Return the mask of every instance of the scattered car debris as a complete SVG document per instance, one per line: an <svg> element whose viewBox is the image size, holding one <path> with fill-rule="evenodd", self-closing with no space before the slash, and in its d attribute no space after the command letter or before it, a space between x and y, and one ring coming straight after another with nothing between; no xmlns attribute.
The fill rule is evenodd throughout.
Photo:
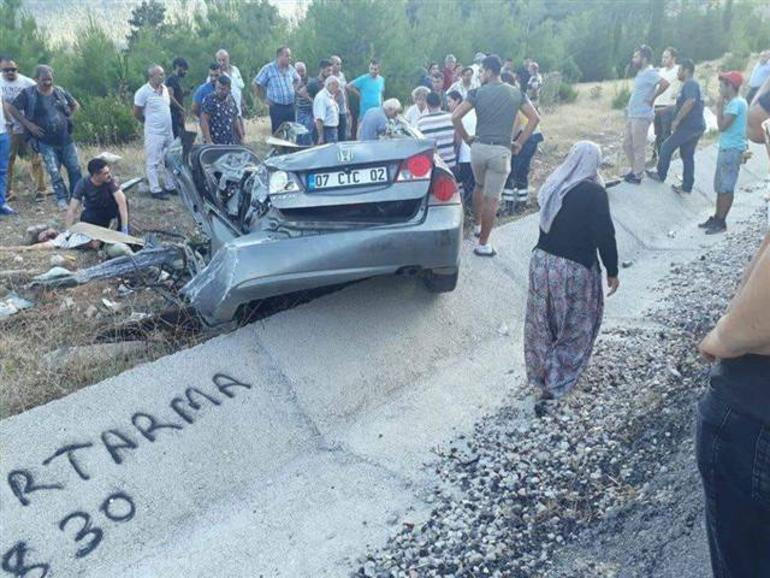
<svg viewBox="0 0 770 578"><path fill-rule="evenodd" d="M35 305L32 302L20 296L15 292L11 292L1 299L0 300L0 320L11 316L23 310L31 308Z"/></svg>
<svg viewBox="0 0 770 578"><path fill-rule="evenodd" d="M187 259L187 254L184 247L179 245L163 245L159 246L148 247L135 254L116 258L90 267L72 272L61 267L55 267L43 274L32 279L32 286L55 287L70 287L86 283L91 281L130 276L155 268L162 267L183 268L195 261Z"/></svg>

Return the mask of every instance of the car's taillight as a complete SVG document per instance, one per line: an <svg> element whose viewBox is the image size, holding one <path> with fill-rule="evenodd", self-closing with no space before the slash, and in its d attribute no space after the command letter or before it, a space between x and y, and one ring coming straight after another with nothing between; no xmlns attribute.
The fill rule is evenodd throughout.
<svg viewBox="0 0 770 578"><path fill-rule="evenodd" d="M424 154L419 154L404 160L401 164L399 170L398 181L421 180L425 180L430 179L433 165L432 155Z"/></svg>
<svg viewBox="0 0 770 578"><path fill-rule="evenodd" d="M447 174L441 173L434 178L431 188L431 195L440 202L444 203L459 199L458 188L455 180Z"/></svg>

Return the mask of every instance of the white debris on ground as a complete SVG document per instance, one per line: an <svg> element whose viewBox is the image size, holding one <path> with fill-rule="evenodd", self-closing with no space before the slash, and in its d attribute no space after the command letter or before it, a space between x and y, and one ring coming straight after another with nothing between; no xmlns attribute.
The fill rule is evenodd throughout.
<svg viewBox="0 0 770 578"><path fill-rule="evenodd" d="M428 465L437 476L432 501L435 506L428 521L417 527L405 522L383 549L358 559L351 576L412 578L425 576L568 577L653 576L702 577L708 567L705 559L683 565L691 574L661 556L680 556L670 543L689 538L700 545L702 530L695 522L703 509L692 449L694 406L706 384L707 366L700 360L695 346L725 308L748 261L760 243L765 217L758 212L740 232L729 232L722 241L688 264L674 264L658 289L666 296L641 325L607 327L600 337L591 364L576 391L560 404L554 404L539 418L534 415L532 400L513 400L510 406L478 423L469 438L447 446L436 463Z"/></svg>

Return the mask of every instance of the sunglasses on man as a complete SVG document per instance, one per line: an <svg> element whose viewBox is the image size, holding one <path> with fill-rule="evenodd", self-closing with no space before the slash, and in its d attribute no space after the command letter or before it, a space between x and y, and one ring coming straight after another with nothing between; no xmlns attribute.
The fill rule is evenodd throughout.
<svg viewBox="0 0 770 578"><path fill-rule="evenodd" d="M11 72L15 72L19 69L11 67L10 67L6 68L4 68L3 67L2 72L6 73Z"/></svg>

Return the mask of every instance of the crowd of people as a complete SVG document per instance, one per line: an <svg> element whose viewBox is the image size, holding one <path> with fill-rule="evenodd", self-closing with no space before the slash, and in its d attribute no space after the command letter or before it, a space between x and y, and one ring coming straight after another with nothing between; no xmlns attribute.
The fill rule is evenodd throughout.
<svg viewBox="0 0 770 578"><path fill-rule="evenodd" d="M695 63L689 59L679 60L677 50L671 46L663 51L659 68L654 68L651 48L642 44L634 53L631 65L636 71L626 114L624 149L631 169L622 177L627 183L639 185L645 176L655 181L664 182L668 177L672 156L678 149L683 165L682 182L671 187L676 194L687 194L693 191L695 170L695 153L697 145L707 128L704 118L705 98L700 85L695 76ZM714 213L699 225L707 235L722 233L727 230L727 217L732 206L741 166L747 159L748 139L751 129L748 122L749 104L755 102L761 106L762 102L757 99L760 89L770 76L770 51L762 53L753 71L743 97L744 77L740 71L726 71L718 74L719 93L716 103L716 117L719 134L717 163L713 184L716 200ZM652 159L654 168L647 169L648 132L652 124L655 136ZM765 143L766 137L762 134L752 140Z"/></svg>
<svg viewBox="0 0 770 578"><path fill-rule="evenodd" d="M698 433L699 459L707 496L707 521L715 576L770 576L770 501L770 438L767 433L770 422L770 255L768 235L727 312L700 345L702 354L715 363L709 392L701 404ZM539 390L544 404L571 392L590 358L602 321L604 301L603 276L610 296L619 288L618 254L608 195L600 173L602 151L596 143L580 140L538 190L540 236L531 256L525 326L525 354L528 382ZM475 255L494 257L491 237L501 199L525 202L529 187L530 162L540 141L538 101L543 82L537 63L528 60L515 69L512 61L479 52L467 67L448 54L442 68L431 62L421 74L402 119L435 143L437 154L456 176L474 216ZM129 231L128 202L103 158L89 160L86 176L81 176L77 149L72 137L74 119L81 105L64 89L54 84L54 72L48 65L37 65L32 79L22 76L11 56L1 58L3 105L0 109L0 215L11 215L13 167L22 154L30 160L36 201L45 198L44 168L68 225L78 218L105 227L115 220L120 231ZM273 133L286 121L303 126L300 143L308 146L352 139L377 140L403 111L398 98L385 99L386 83L378 59L370 60L367 72L348 81L339 54L321 60L312 78L304 62L292 63L291 49L283 45L250 82L255 97L266 104ZM683 162L683 183L671 187L677 195L693 192L695 148L705 131L703 90L695 77L695 64L670 47L662 52L660 68L653 67L653 50L643 45L636 49L630 64L636 71L626 113L624 148L630 167L622 179L635 186L646 177L663 183L668 177L672 156L677 149ZM243 142L246 81L225 50L216 52L205 81L189 93L183 86L190 65L182 56L175 59L168 77L160 65L149 66L146 83L134 93L133 114L143 126L147 177L152 198L163 199L177 192L174 176L164 165L165 150L188 129L185 98L192 93L191 114L196 120L202 142L225 145ZM716 115L719 137L714 183L716 212L700 225L707 234L723 233L749 140L767 144L770 119L770 52L763 52L749 79L745 99L741 94L745 81L740 71L720 72ZM648 132L654 126L653 168L647 169Z"/></svg>
<svg viewBox="0 0 770 578"><path fill-rule="evenodd" d="M462 66L452 54L446 57L443 69L430 63L416 80L418 85L412 92L413 102L403 117L406 123L435 142L441 157L458 178L466 202L475 206L478 216L479 255L494 255L488 239L500 197L519 210L526 204L529 193L529 165L543 134L533 134L542 79L537 63L527 59L515 70L511 60L501 61L495 55L494 79L485 79L487 55L478 52L472 65ZM267 105L272 133L284 122L296 122L306 129L298 137L298 144L308 146L354 139L375 140L385 135L392 121L403 113L402 103L396 98L385 99L386 84L377 59L370 60L367 72L348 81L339 54L320 60L317 73L311 76L304 61L292 62L292 50L284 45L277 49L275 59L263 66L251 82L254 97ZM164 155L175 139L188 134L188 117L194 118L200 141L213 144L236 144L244 141L245 80L225 49L214 53L205 81L189 90L185 85L190 63L183 57L173 59L170 75L157 63L147 69L147 82L134 93L133 114L142 125L147 179L151 198L164 201L177 192L174 176L165 168ZM73 195L80 181L95 175L81 175L79 154L72 135L80 105L67 90L54 84L54 70L45 64L35 68L32 78L22 75L12 57L6 55L0 63L2 69L3 127L9 138L0 138L0 170L4 175L0 198L0 215L14 215L13 171L19 157L29 158L36 189L34 201L45 199L47 172L59 210L72 211ZM516 137L520 151L506 156L505 165L485 171L492 186L476 182L471 142L510 149L507 139ZM490 92L492 84L505 84L507 113L501 119L514 118L512 135L492 129L499 120L493 108L502 103L482 104L481 120L474 106L463 108L485 84L492 82L482 93ZM99 211L85 210L81 218L91 220L96 213L117 220L121 209L110 186L105 185L83 201L85 207L98 201ZM501 173L508 175L499 192L497 182ZM128 227L128 218L121 219L122 226ZM192 100L188 111L186 100L190 95ZM455 126L455 112L461 124Z"/></svg>

